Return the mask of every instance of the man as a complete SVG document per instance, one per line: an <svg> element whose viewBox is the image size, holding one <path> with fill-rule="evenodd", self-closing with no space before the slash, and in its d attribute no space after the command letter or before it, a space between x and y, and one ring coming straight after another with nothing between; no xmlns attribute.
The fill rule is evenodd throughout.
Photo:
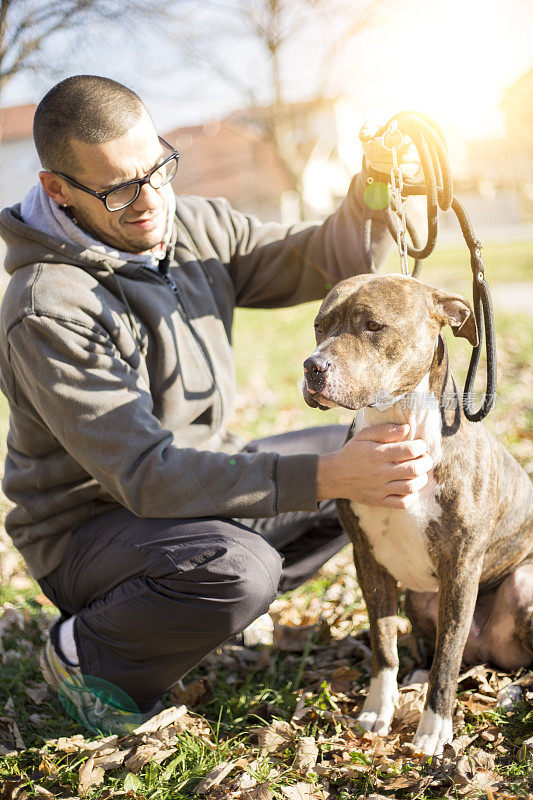
<svg viewBox="0 0 533 800"><path fill-rule="evenodd" d="M0 231L7 244L6 270L12 275L0 310L0 385L9 400L11 420L3 489L15 505L6 518L7 530L45 592L63 613L51 631L40 663L46 680L57 689L67 709L92 730L127 730L160 708L160 696L212 649L265 612L277 591L298 587L347 542L335 516L332 498L344 497L402 508L424 483L431 464L424 442L406 440L408 427L379 426L343 445L346 431L337 425L255 441L243 449L225 426L232 415L235 388L231 334L233 307L280 307L323 297L333 282L363 270L358 238L363 179L356 177L341 208L320 226L265 224L233 210L225 200L174 196L169 182L177 170L178 153L157 135L142 101L125 86L98 76L74 76L53 87L36 110L33 135L43 168L38 185L17 205L0 214ZM383 261L388 233L382 227L373 246L375 261Z"/></svg>

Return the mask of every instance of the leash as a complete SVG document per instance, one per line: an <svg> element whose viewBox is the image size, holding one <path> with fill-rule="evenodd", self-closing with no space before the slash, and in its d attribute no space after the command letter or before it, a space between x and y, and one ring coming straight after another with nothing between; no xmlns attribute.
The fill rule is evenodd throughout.
<svg viewBox="0 0 533 800"><path fill-rule="evenodd" d="M497 380L497 370L493 305L481 253L481 244L476 237L464 207L453 194L453 179L443 135L435 123L423 114L406 111L392 117L372 138L382 138L383 144L392 152L393 168L385 183L387 194L389 181L391 186L389 201L385 208L373 211L365 202L361 235L364 261L368 271L377 272L371 253L370 247L373 221L384 217L389 231L398 244L402 274L418 277L422 261L432 253L437 243L438 223L438 210L446 211L450 209L455 213L464 239L470 253L470 263L473 279L473 305L479 340L472 352L463 393L463 412L469 421L478 422L487 416L495 401ZM412 181L404 178L398 164L398 150L403 140L403 133L409 137L417 150L423 173L423 181ZM425 195L427 199L427 241L421 246L415 226L406 216L403 204L405 198L412 195ZM486 353L486 387L480 408L476 411L473 406L473 388L480 361L484 340ZM369 186L376 182L383 184L384 175L369 167L365 157L363 164ZM409 271L407 256L414 258L413 272Z"/></svg>

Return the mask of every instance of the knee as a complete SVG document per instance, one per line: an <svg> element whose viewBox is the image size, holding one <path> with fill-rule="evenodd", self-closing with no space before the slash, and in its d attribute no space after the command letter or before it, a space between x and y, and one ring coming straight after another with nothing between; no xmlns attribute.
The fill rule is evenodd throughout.
<svg viewBox="0 0 533 800"><path fill-rule="evenodd" d="M219 621L225 626L227 635L230 636L241 631L256 618L267 611L276 596L282 568L282 557L273 547L260 537L256 536L252 546L232 545L223 564L224 575L227 580L225 584L225 598L224 609Z"/></svg>
<svg viewBox="0 0 533 800"><path fill-rule="evenodd" d="M180 559L175 551L155 578L158 590L166 595L168 601L185 607L189 606L200 628L216 632L221 641L241 631L251 622L266 611L276 596L281 574L283 560L279 553L262 537L243 528L232 526L226 532L218 526L202 544L201 535L186 553L181 547Z"/></svg>

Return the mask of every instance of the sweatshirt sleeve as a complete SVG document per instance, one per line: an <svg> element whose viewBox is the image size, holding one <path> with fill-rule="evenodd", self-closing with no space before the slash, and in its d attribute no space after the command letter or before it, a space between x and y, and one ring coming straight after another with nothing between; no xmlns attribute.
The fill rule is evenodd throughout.
<svg viewBox="0 0 533 800"><path fill-rule="evenodd" d="M288 306L323 298L334 284L341 280L367 271L363 257L361 233L362 229L364 182L363 173L354 177L346 197L338 209L321 224L300 224L289 226L278 223L261 223L254 217L238 213L226 203L227 225L234 233L229 264L230 273L235 289L237 306L264 308ZM384 221L380 217L373 220L371 249L374 262L379 266L383 264L393 243Z"/></svg>
<svg viewBox="0 0 533 800"><path fill-rule="evenodd" d="M153 403L149 388L137 372L122 358L105 332L90 329L79 323L43 316L29 315L19 322L9 333L10 358L18 407L48 429L63 449L115 500L140 517L200 517L204 516L247 517L273 516L279 512L316 509L316 483L317 455L279 456L273 453L239 453L232 456L180 446L170 431L162 428L153 411ZM57 480L52 477L50 486L39 486L40 490L57 490Z"/></svg>

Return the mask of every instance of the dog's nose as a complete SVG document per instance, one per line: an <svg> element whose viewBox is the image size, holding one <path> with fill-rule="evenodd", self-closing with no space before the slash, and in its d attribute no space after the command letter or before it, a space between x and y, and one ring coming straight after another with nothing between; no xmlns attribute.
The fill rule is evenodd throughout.
<svg viewBox="0 0 533 800"><path fill-rule="evenodd" d="M303 365L305 377L308 383L313 389L318 390L325 384L325 374L330 366L330 362L322 356L317 355L307 358Z"/></svg>

